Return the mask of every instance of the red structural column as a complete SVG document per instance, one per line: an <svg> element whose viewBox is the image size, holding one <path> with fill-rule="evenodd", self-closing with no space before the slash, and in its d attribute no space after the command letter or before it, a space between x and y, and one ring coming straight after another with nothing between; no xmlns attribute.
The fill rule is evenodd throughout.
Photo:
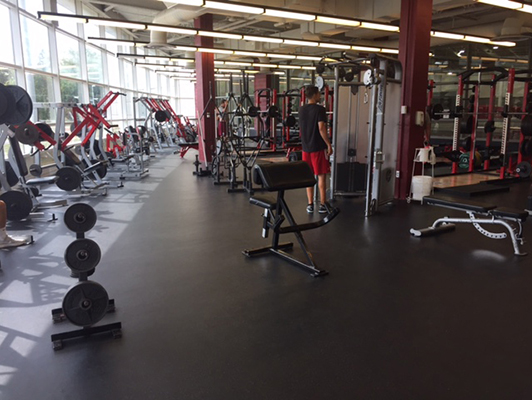
<svg viewBox="0 0 532 400"><path fill-rule="evenodd" d="M208 162L212 161L212 156L215 145L215 104L216 88L214 76L214 54L210 53L196 52L195 58L196 76L196 87L195 94L196 112L197 118L203 117L201 121L198 121L203 136L203 140L199 140L199 157L201 162ZM194 20L195 29L208 30L213 30L213 18L212 14L205 14ZM199 47L213 47L214 42L213 38L201 36L196 36L195 41L195 45Z"/></svg>
<svg viewBox="0 0 532 400"><path fill-rule="evenodd" d="M403 70L402 97L402 105L406 107L407 113L401 116L398 150L397 168L399 172L395 195L397 198L404 199L409 196L412 173L412 168L415 149L423 146L424 127L415 125L416 112L425 110L427 102L428 71L433 0L402 0L401 5L400 39L399 44L399 58L402 64Z"/></svg>

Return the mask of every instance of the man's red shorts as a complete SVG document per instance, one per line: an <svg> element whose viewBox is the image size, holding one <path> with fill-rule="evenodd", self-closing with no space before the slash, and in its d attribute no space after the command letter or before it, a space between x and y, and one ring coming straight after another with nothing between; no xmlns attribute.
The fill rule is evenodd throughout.
<svg viewBox="0 0 532 400"><path fill-rule="evenodd" d="M302 159L308 163L313 171L314 175L319 175L326 174L330 173L330 166L329 162L326 158L325 151L321 151L309 153L302 151Z"/></svg>

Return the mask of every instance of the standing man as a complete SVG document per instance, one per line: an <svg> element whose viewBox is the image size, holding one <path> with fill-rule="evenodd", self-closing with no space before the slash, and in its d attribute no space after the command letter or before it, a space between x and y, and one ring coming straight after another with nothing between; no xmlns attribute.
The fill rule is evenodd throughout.
<svg viewBox="0 0 532 400"><path fill-rule="evenodd" d="M319 89L315 86L310 85L305 88L305 93L307 100L307 104L301 107L299 111L299 121L302 144L302 157L310 166L314 174L318 176L318 186L320 198L319 214L329 213L329 207L326 201L326 176L330 171L330 165L327 158L333 154L333 150L327 132L326 124L327 120L325 108L318 104L321 99L321 94ZM314 213L314 188L310 186L307 190L308 203L307 208L308 213Z"/></svg>
<svg viewBox="0 0 532 400"><path fill-rule="evenodd" d="M217 107L215 111L216 115L216 118L218 122L218 137L226 136L227 132L227 128L228 122L229 121L227 113L228 101L227 99L223 99L218 107Z"/></svg>

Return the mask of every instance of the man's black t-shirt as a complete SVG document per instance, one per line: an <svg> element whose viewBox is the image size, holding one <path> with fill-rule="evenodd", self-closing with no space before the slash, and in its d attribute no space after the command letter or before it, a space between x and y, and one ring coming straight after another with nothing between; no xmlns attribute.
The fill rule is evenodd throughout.
<svg viewBox="0 0 532 400"><path fill-rule="evenodd" d="M309 153L320 151L327 149L327 145L321 136L319 130L318 122L327 122L325 109L323 106L316 104L306 104L299 109L299 122L303 151Z"/></svg>

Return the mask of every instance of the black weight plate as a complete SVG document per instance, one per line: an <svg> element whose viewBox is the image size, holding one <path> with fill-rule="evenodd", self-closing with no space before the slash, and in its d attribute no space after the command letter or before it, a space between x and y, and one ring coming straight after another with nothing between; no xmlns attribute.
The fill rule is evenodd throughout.
<svg viewBox="0 0 532 400"><path fill-rule="evenodd" d="M526 106L525 107L525 112L529 114L532 114L532 104L531 102L527 102Z"/></svg>
<svg viewBox="0 0 532 400"><path fill-rule="evenodd" d="M42 175L43 170L41 166L37 164L33 164L29 166L29 171L32 176L39 177Z"/></svg>
<svg viewBox="0 0 532 400"><path fill-rule="evenodd" d="M473 116L468 116L470 117L465 118L460 121L460 133L463 134L471 134L473 131L474 120Z"/></svg>
<svg viewBox="0 0 532 400"><path fill-rule="evenodd" d="M339 67L338 74L340 79L343 79L345 77L346 73L345 69L343 67Z"/></svg>
<svg viewBox="0 0 532 400"><path fill-rule="evenodd" d="M8 183L11 187L16 185L19 183L19 179L9 161L5 161L6 169L6 178Z"/></svg>
<svg viewBox="0 0 532 400"><path fill-rule="evenodd" d="M45 134L49 136L53 139L55 135L55 134L50 125L43 123L38 123L34 125L42 130Z"/></svg>
<svg viewBox="0 0 532 400"><path fill-rule="evenodd" d="M40 136L38 131L35 126L29 123L24 123L20 125L15 129L15 137L17 141L23 144L30 145L34 145L34 143L38 141Z"/></svg>
<svg viewBox="0 0 532 400"><path fill-rule="evenodd" d="M495 127L495 122L493 121L486 121L485 125L484 126L484 131L486 134L495 132L496 128Z"/></svg>
<svg viewBox="0 0 532 400"><path fill-rule="evenodd" d="M352 82L354 79L355 74L353 72L350 72L346 73L346 74L344 78L346 82Z"/></svg>
<svg viewBox="0 0 532 400"><path fill-rule="evenodd" d="M6 123L6 118L12 113L15 107L15 98L11 93L4 85L0 84L0 124Z"/></svg>
<svg viewBox="0 0 532 400"><path fill-rule="evenodd" d="M250 106L248 109L248 114L249 116L254 118L259 116L259 112L258 108L254 106Z"/></svg>
<svg viewBox="0 0 532 400"><path fill-rule="evenodd" d="M525 115L522 120L521 123L521 131L524 136L528 137L532 136L532 115Z"/></svg>
<svg viewBox="0 0 532 400"><path fill-rule="evenodd" d="M325 73L325 65L320 63L316 67L316 71L319 75L323 74L324 71Z"/></svg>
<svg viewBox="0 0 532 400"><path fill-rule="evenodd" d="M284 123L286 127L293 128L296 124L297 122L295 117L292 115L291 115L287 117Z"/></svg>
<svg viewBox="0 0 532 400"><path fill-rule="evenodd" d="M155 112L155 119L159 122L165 122L168 118L168 117L165 111L160 110Z"/></svg>
<svg viewBox="0 0 532 400"><path fill-rule="evenodd" d="M531 157L532 155L532 139L528 139L524 140L521 146L521 154L526 157Z"/></svg>
<svg viewBox="0 0 532 400"><path fill-rule="evenodd" d="M74 241L66 248L64 256L65 261L68 267L74 271L79 272L87 272L95 268L99 263L101 259L101 251L99 245L91 239L83 238L85 239L78 239Z"/></svg>
<svg viewBox="0 0 532 400"><path fill-rule="evenodd" d="M280 115L278 106L272 105L271 105L268 110L268 116L272 118L276 118Z"/></svg>
<svg viewBox="0 0 532 400"><path fill-rule="evenodd" d="M442 114L444 110L442 104L437 103L432 106L431 113L431 118L434 120L439 120L443 117Z"/></svg>
<svg viewBox="0 0 532 400"><path fill-rule="evenodd" d="M96 171L101 180L102 179L106 176L108 171L107 166L105 163L100 163L98 167L97 166ZM101 162L98 160L92 160L91 158L91 164L95 164Z"/></svg>
<svg viewBox="0 0 532 400"><path fill-rule="evenodd" d="M65 295L62 304L62 309L65 316L72 324L85 327L93 325L100 321L105 316L107 312L109 301L109 297L104 287L96 282L90 281L82 281L71 287Z"/></svg>
<svg viewBox="0 0 532 400"><path fill-rule="evenodd" d="M520 163L516 166L515 172L522 178L527 178L531 176L532 171L532 167L530 163L525 161Z"/></svg>
<svg viewBox="0 0 532 400"><path fill-rule="evenodd" d="M28 217L32 210L33 204L30 196L23 192L14 190L10 190L0 195L0 200L4 201L6 205L7 213L7 219L10 221L19 221Z"/></svg>
<svg viewBox="0 0 532 400"><path fill-rule="evenodd" d="M67 191L72 191L80 187L82 179L81 174L75 167L70 166L66 166L59 169L55 174L60 178L55 184L61 189Z"/></svg>
<svg viewBox="0 0 532 400"><path fill-rule="evenodd" d="M64 222L68 229L77 233L84 233L88 231L93 228L96 223L97 219L97 215L94 209L90 205L82 203L76 203L68 208L64 216Z"/></svg>
<svg viewBox="0 0 532 400"><path fill-rule="evenodd" d="M9 124L18 125L26 123L30 119L33 112L33 104L31 99L28 93L22 88L18 86L13 86L9 85L4 87L14 96L15 105L13 111L9 115L5 115L5 122Z"/></svg>
<svg viewBox="0 0 532 400"><path fill-rule="evenodd" d="M472 138L469 136L462 141L462 147L468 152L470 151L472 143Z"/></svg>

